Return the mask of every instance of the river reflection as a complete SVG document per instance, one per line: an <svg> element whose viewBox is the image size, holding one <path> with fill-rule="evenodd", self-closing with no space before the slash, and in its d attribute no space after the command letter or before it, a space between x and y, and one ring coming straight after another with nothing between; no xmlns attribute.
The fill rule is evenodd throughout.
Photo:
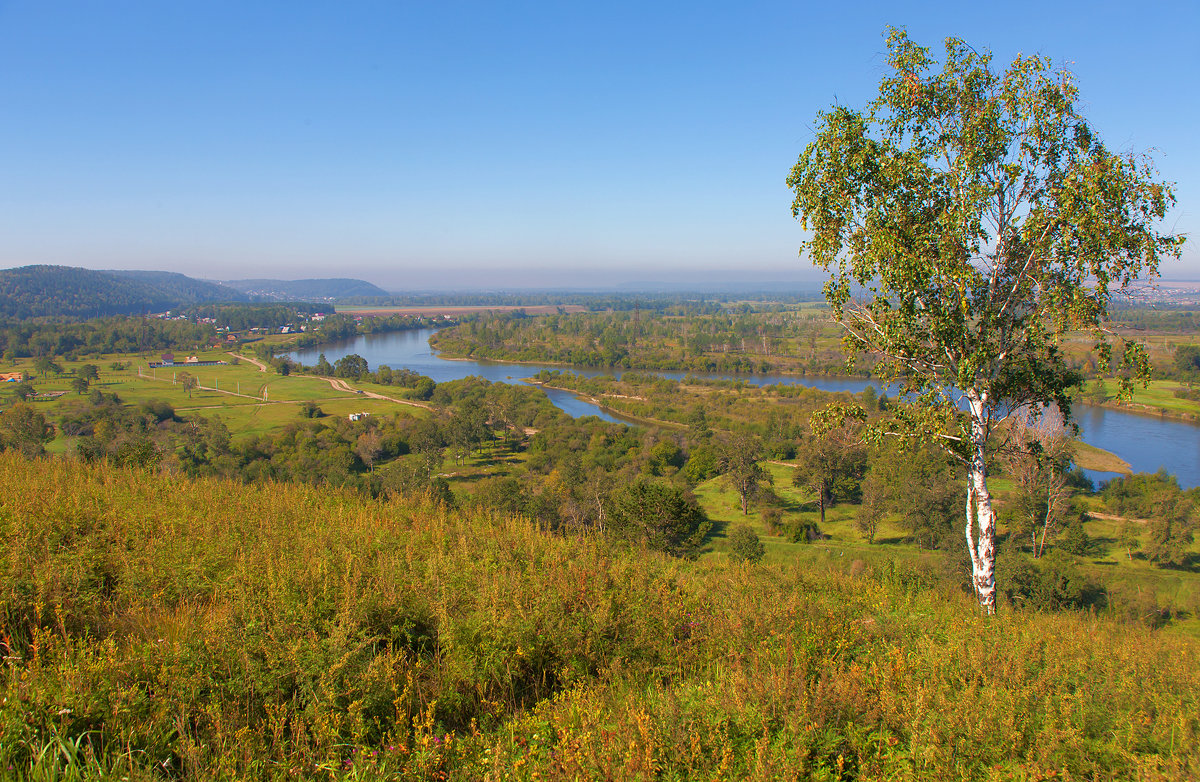
<svg viewBox="0 0 1200 782"><path fill-rule="evenodd" d="M1085 442L1117 454L1139 472L1151 472L1163 468L1176 475L1181 485L1188 488L1200 485L1200 424L1135 414L1079 404L1075 414ZM474 375L493 381L513 383L536 374L543 369L564 369L553 365L440 359L428 344L433 328L359 336L354 339L294 352L290 357L306 365L315 364L322 352L331 363L354 352L364 357L373 369L385 363L394 369L407 368L441 383ZM879 384L862 379L765 374L736 376L753 385L802 385L835 392L846 391L857 393L870 384L880 389ZM595 415L607 421L621 422L620 418L567 392L546 389L548 396L556 406L573 416ZM572 368L573 372L584 376L619 375L619 371ZM690 374L682 372L655 372L661 376L680 379ZM1093 480L1103 480L1113 475L1092 472ZM731 376L689 373L699 377L726 378Z"/></svg>

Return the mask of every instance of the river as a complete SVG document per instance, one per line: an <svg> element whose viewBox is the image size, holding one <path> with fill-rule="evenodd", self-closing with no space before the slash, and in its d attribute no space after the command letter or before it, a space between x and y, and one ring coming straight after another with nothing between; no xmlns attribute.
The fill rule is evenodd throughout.
<svg viewBox="0 0 1200 782"><path fill-rule="evenodd" d="M1188 488L1200 485L1200 424L1154 416L1145 416L1093 406L1077 405L1076 414L1083 441L1116 454L1126 461L1138 472L1153 472L1162 468L1176 475L1181 486ZM353 339L295 352L290 357L307 365L315 364L322 352L331 363L346 355L355 353L364 357L372 369L385 364L395 369L406 368L441 383L474 375L493 381L514 383L536 374L543 369L568 369L554 365L440 359L428 343L433 328L358 336ZM873 381L851 378L762 374L737 376L754 385L798 384L830 391L860 392ZM595 415L607 421L627 422L618 417L565 391L544 389L553 404L573 416ZM620 373L612 370L569 368L574 372L587 376ZM654 374L677 379L685 377L688 373L662 371ZM1091 472L1093 480L1103 480L1113 474Z"/></svg>

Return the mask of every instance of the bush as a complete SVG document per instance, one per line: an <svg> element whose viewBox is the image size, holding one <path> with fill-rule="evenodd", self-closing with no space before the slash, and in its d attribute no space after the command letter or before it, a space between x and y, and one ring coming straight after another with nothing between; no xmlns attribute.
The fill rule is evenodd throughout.
<svg viewBox="0 0 1200 782"><path fill-rule="evenodd" d="M652 549L679 556L691 556L696 554L711 528L711 524L692 496L675 486L661 479L640 477L636 481L612 493L613 513L612 529L627 539L645 544Z"/></svg>
<svg viewBox="0 0 1200 782"><path fill-rule="evenodd" d="M1057 541L1057 547L1063 551L1078 556L1086 556L1092 550L1092 540L1084 528L1083 523L1086 517L1086 513L1079 513L1068 523L1063 533Z"/></svg>
<svg viewBox="0 0 1200 782"><path fill-rule="evenodd" d="M1001 566L997 568L998 587L1016 607L1040 610L1060 610L1105 605L1105 598L1102 588L1085 577L1068 555L1059 551L1052 551L1038 560L1032 560L1014 552L1000 560Z"/></svg>
<svg viewBox="0 0 1200 782"><path fill-rule="evenodd" d="M820 530L817 521L803 520L793 524L791 531L790 538L792 542L801 543L810 543L819 540L824 539L824 535Z"/></svg>
<svg viewBox="0 0 1200 782"><path fill-rule="evenodd" d="M740 524L735 526L729 537L730 551L731 556L735 561L753 564L761 561L765 553L765 548L756 532L746 524Z"/></svg>
<svg viewBox="0 0 1200 782"><path fill-rule="evenodd" d="M770 507L762 509L761 517L768 535L780 535L782 526L782 516L779 508Z"/></svg>
<svg viewBox="0 0 1200 782"><path fill-rule="evenodd" d="M1125 620L1141 624L1151 629L1159 629L1170 623L1173 613L1170 607L1161 605L1156 595L1150 590L1140 588L1133 592L1121 590L1112 595L1111 606L1112 613Z"/></svg>

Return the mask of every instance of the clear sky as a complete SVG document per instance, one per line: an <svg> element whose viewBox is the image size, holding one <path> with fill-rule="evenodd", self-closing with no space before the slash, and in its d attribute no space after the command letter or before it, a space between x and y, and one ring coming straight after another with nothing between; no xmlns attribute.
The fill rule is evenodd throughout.
<svg viewBox="0 0 1200 782"><path fill-rule="evenodd" d="M1168 277L1199 279L1200 121L1199 2L767 2L561 2L146 0L0 2L0 268L35 263L174 270L209 278L356 276L392 289L442 286L608 284L639 280L816 279L808 263L796 257L802 231L792 218L785 176L810 137L814 114L834 101L861 107L874 94L884 69L884 27L896 24L936 51L949 34L993 51L1001 67L1019 52L1045 54L1077 73L1087 114L1112 149L1154 152L1162 177L1177 183L1178 204L1165 227L1194 236L1183 262L1163 270Z"/></svg>

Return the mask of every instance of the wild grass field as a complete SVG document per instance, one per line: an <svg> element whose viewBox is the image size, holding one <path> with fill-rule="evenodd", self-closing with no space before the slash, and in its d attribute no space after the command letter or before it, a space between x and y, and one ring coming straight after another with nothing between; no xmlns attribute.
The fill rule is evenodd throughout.
<svg viewBox="0 0 1200 782"><path fill-rule="evenodd" d="M0 766L15 778L354 779L1188 779L1200 772L1198 642L1093 615L1003 611L991 620L980 618L971 598L916 565L785 558L750 567L712 556L694 563L593 538L549 535L527 521L483 512L449 512L414 498L381 501L299 485L246 486L59 460L31 461L0 453L0 611L5 651L0 684Z"/></svg>

